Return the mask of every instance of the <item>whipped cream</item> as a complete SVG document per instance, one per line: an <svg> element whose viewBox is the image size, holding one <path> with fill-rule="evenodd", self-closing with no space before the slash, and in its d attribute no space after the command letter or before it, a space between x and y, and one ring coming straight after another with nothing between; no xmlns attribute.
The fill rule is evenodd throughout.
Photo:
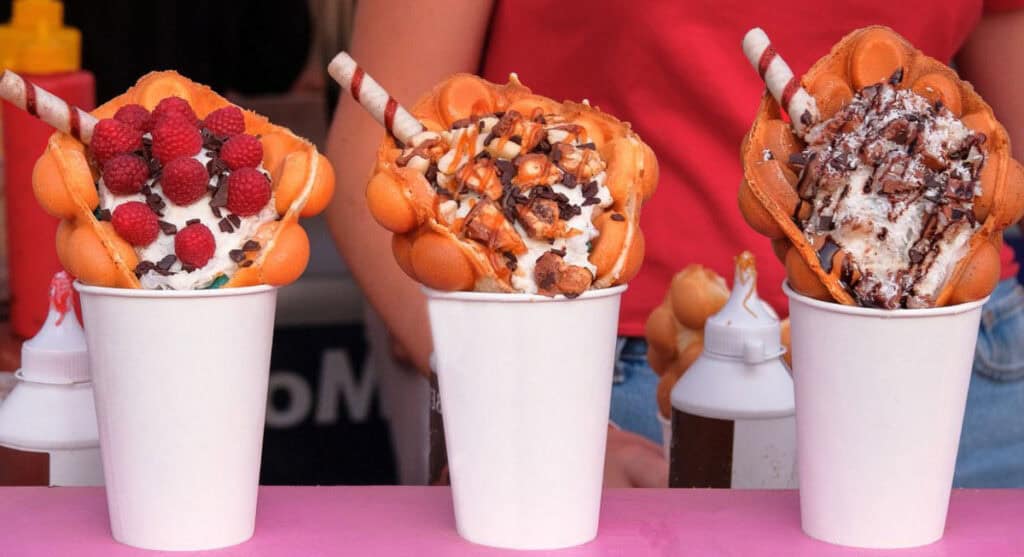
<svg viewBox="0 0 1024 557"><path fill-rule="evenodd" d="M211 194L208 193L190 205L182 207L174 204L163 195L159 181L151 178L147 183L153 193L159 194L166 204L158 220L174 225L179 231L185 227L187 221L197 219L211 231L215 241L215 253L206 264L189 272L183 271L181 260L176 260L167 270L167 275L151 270L142 274L139 279L142 287L146 289L171 289L178 290L201 289L209 287L221 276L230 278L240 265L229 257L231 251L241 249L246 242L254 237L260 226L277 218L273 193L270 202L258 213L247 217L237 216L240 224L228 233L219 227L220 221L231 213L225 208L221 208L221 218L217 217L210 206ZM140 261L160 262L165 256L175 254L173 234L166 234L161 229L155 241L144 247L134 247ZM142 193L127 195L117 195L110 192L101 177L97 184L99 195L99 207L113 212L121 204L134 201L146 203L146 196ZM212 158L211 151L204 147L199 154L192 157L205 166ZM217 176L212 176L209 181L210 188L217 184ZM266 172L261 163L256 169Z"/></svg>

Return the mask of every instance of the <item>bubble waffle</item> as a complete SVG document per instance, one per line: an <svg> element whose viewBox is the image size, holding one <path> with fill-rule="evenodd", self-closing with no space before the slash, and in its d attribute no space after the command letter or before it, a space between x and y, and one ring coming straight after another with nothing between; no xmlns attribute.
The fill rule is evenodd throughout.
<svg viewBox="0 0 1024 557"><path fill-rule="evenodd" d="M981 299L991 292L999 278L999 252L1003 228L1019 220L1024 209L1024 171L1010 156L1009 138L987 104L947 66L921 53L889 28L870 27L848 34L800 80L815 102L820 120L799 136L783 118L779 103L766 93L742 148L744 179L738 202L748 224L770 239L794 290L819 299L884 308L941 306ZM896 277L882 277L874 263L898 261ZM865 182L854 181L859 168L872 171ZM851 219L843 219L839 206L850 208ZM852 198L868 210L856 214ZM863 197L851 185L866 183ZM857 152L843 152L848 145L861 146ZM829 177L845 179L829 188ZM878 219L869 211L887 210Z"/></svg>
<svg viewBox="0 0 1024 557"><path fill-rule="evenodd" d="M223 286L232 287L260 284L283 285L293 281L304 271L309 255L308 237L297 221L300 216L313 216L325 207L333 191L333 171L328 161L307 141L249 111L243 111L245 132L259 137L263 150L262 166L270 173L276 219L261 225L249 240L260 249L237 250L238 267ZM141 284L136 274L139 258L133 247L116 233L110 222L97 218L100 196L97 188L98 172L85 146L67 134L57 133L50 138L47 149L36 165L33 182L37 198L45 210L62 220L57 233L57 251L62 264L81 281L98 286L140 288ZM151 73L143 77L128 91L97 108L92 114L98 118L111 118L120 107L135 103L151 110L163 99L174 96L185 99L200 117L231 104L208 88L169 71Z"/></svg>
<svg viewBox="0 0 1024 557"><path fill-rule="evenodd" d="M671 390L685 372L703 352L703 331L707 319L720 311L728 300L730 293L725 280L714 272L696 263L685 268L674 276L664 300L649 316L645 328L645 335L648 345L647 357L650 366L660 377L656 393L660 416L669 417L672 409L670 399ZM782 343L787 349L784 359L790 364L789 319L782 321Z"/></svg>
<svg viewBox="0 0 1024 557"><path fill-rule="evenodd" d="M400 266L411 277L434 289L577 295L585 290L625 283L635 275L643 258L644 242L638 223L641 206L655 191L659 169L653 153L626 124L586 104L562 103L534 94L512 75L507 85L495 85L472 75L458 74L439 84L410 111L425 127L404 146L388 135L379 149L376 167L365 194L375 220L393 233L393 252Z"/></svg>

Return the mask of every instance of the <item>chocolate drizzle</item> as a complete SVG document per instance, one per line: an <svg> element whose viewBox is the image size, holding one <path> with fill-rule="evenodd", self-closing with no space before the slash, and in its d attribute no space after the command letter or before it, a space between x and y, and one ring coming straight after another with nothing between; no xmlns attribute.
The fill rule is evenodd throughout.
<svg viewBox="0 0 1024 557"><path fill-rule="evenodd" d="M798 175L796 190L798 198L792 219L817 249L818 260L825 273L832 274L839 262L839 280L862 306L889 308L928 306L936 292L918 291L945 247L977 226L973 205L985 159L985 135L969 131L940 103L932 104L908 90L897 90L892 86L903 83L904 69L899 67L886 82L864 88L834 116L808 132L806 149L789 157L787 163ZM843 248L847 238L866 237L879 244L866 253L901 252L906 264L900 268L889 268L889 259L872 259L874 266L862 267ZM909 226L920 233L914 238L893 237ZM847 208L846 202L858 203L855 209ZM862 212L880 210L884 216ZM932 277L928 289L937 288Z"/></svg>

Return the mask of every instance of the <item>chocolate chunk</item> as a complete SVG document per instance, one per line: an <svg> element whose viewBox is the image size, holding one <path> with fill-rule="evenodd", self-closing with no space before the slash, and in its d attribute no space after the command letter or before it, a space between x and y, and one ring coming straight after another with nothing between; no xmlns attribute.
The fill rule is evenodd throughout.
<svg viewBox="0 0 1024 557"><path fill-rule="evenodd" d="M790 165L797 166L801 167L806 165L809 159L809 155L805 152L798 152L790 154L788 161Z"/></svg>
<svg viewBox="0 0 1024 557"><path fill-rule="evenodd" d="M436 163L431 163L424 175L428 182L436 188L438 187L437 176L439 170Z"/></svg>
<svg viewBox="0 0 1024 557"><path fill-rule="evenodd" d="M226 181L222 183L218 183L217 188L210 200L209 205L214 208L219 208L226 207L227 204L228 192Z"/></svg>
<svg viewBox="0 0 1024 557"><path fill-rule="evenodd" d="M517 173L517 167L510 161L503 159L497 159L493 162L497 169L499 176L503 179L511 180Z"/></svg>
<svg viewBox="0 0 1024 557"><path fill-rule="evenodd" d="M610 219L614 221L621 222L626 220L624 216L622 214L618 213L612 213L610 217Z"/></svg>
<svg viewBox="0 0 1024 557"><path fill-rule="evenodd" d="M520 145L522 144L522 136L520 135L513 135L508 138L508 141L515 144Z"/></svg>
<svg viewBox="0 0 1024 557"><path fill-rule="evenodd" d="M206 165L206 168L210 176L215 176L229 171L230 169L224 161L218 157L214 157L209 160Z"/></svg>
<svg viewBox="0 0 1024 557"><path fill-rule="evenodd" d="M904 70L901 66L891 75L888 81L890 85L896 85L902 82L904 74Z"/></svg>
<svg viewBox="0 0 1024 557"><path fill-rule="evenodd" d="M95 217L100 221L110 221L112 217L110 209L99 209L95 211Z"/></svg>
<svg viewBox="0 0 1024 557"><path fill-rule="evenodd" d="M596 197L586 197L581 204L582 207L599 204L600 203L600 199Z"/></svg>
<svg viewBox="0 0 1024 557"><path fill-rule="evenodd" d="M236 228L240 226L241 222L241 220L239 216L235 214L229 214L227 218L231 223Z"/></svg>
<svg viewBox="0 0 1024 557"><path fill-rule="evenodd" d="M584 197L593 197L598 195L599 191L599 184L593 180L588 182L584 185L582 189L582 193Z"/></svg>
<svg viewBox="0 0 1024 557"><path fill-rule="evenodd" d="M218 222L218 226L219 230L225 233L231 233L234 229L232 225L227 218L223 218Z"/></svg>
<svg viewBox="0 0 1024 557"><path fill-rule="evenodd" d="M236 263L238 263L246 259L246 256L244 251L240 249L233 249L235 250L230 250L228 254L230 259Z"/></svg>
<svg viewBox="0 0 1024 557"><path fill-rule="evenodd" d="M165 271L169 270L171 267L177 260L176 256L172 254L168 254L168 255L164 257L156 264L156 268L160 270Z"/></svg>
<svg viewBox="0 0 1024 557"><path fill-rule="evenodd" d="M575 175L567 172L563 172L562 184L566 187L571 189L577 186L577 179Z"/></svg>
<svg viewBox="0 0 1024 557"><path fill-rule="evenodd" d="M185 225L188 226L194 224L198 224L202 221L201 220L197 218L193 218L186 221Z"/></svg>
<svg viewBox="0 0 1024 557"><path fill-rule="evenodd" d="M257 251L261 249L261 247L259 243L253 240L247 240L243 245L241 249L244 251Z"/></svg>
<svg viewBox="0 0 1024 557"><path fill-rule="evenodd" d="M181 267L182 272L190 273L196 270L195 266L183 263Z"/></svg>
<svg viewBox="0 0 1024 557"><path fill-rule="evenodd" d="M819 231L828 231L833 229L834 225L833 216L829 215L824 215L819 217L818 227L817 227Z"/></svg>
<svg viewBox="0 0 1024 557"><path fill-rule="evenodd" d="M162 232L166 235L174 235L177 231L177 227L173 224L162 220L158 220L158 224Z"/></svg>
<svg viewBox="0 0 1024 557"><path fill-rule="evenodd" d="M152 270L156 267L152 261L144 260L139 261L134 270L136 276L140 277L146 273Z"/></svg>
<svg viewBox="0 0 1024 557"><path fill-rule="evenodd" d="M532 151L536 153L547 154L551 152L552 148L551 144L546 137L540 140L537 144Z"/></svg>
<svg viewBox="0 0 1024 557"><path fill-rule="evenodd" d="M452 122L451 127L452 130L458 129L465 128L471 125L474 121L470 118L463 118Z"/></svg>
<svg viewBox="0 0 1024 557"><path fill-rule="evenodd" d="M222 213L220 208L216 207L211 207L211 211L215 218L219 219L222 218Z"/></svg>
<svg viewBox="0 0 1024 557"><path fill-rule="evenodd" d="M502 256L506 259L506 266L509 270L514 272L518 266L518 262L516 257L513 253L507 252L502 252Z"/></svg>

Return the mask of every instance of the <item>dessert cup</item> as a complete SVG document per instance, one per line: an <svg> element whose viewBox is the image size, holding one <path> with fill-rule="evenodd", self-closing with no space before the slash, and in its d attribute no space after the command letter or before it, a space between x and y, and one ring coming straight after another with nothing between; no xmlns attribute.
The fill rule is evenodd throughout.
<svg viewBox="0 0 1024 557"><path fill-rule="evenodd" d="M939 540L943 534L983 299L968 303L933 308L893 311L855 307L819 301L794 292L787 284L783 287L790 300L796 404L798 460L802 528L810 536L830 543L867 548L898 548L925 545Z"/></svg>
<svg viewBox="0 0 1024 557"><path fill-rule="evenodd" d="M513 549L550 549L581 545L597 535L619 304L625 286L587 291L575 299L518 294L426 291L435 351L457 531L473 543Z"/></svg>
<svg viewBox="0 0 1024 557"><path fill-rule="evenodd" d="M81 298L95 398L112 536L121 543L152 550L203 550L239 544L253 536L277 289L266 285L248 287L184 291L107 288L76 283Z"/></svg>

